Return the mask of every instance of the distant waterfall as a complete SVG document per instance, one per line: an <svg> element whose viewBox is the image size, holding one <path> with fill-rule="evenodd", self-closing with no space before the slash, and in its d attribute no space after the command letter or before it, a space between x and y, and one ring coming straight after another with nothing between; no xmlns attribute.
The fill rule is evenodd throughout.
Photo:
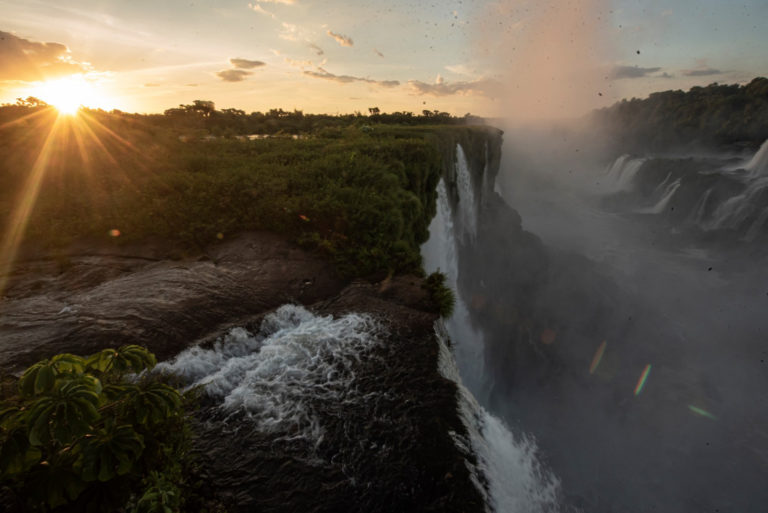
<svg viewBox="0 0 768 513"><path fill-rule="evenodd" d="M646 159L638 158L633 158L629 155L622 155L606 170L607 180L606 188L611 192L618 192L628 190L631 186L633 180L644 163Z"/></svg>
<svg viewBox="0 0 768 513"><path fill-rule="evenodd" d="M745 167L752 177L761 177L768 176L768 139L761 146L759 150Z"/></svg>

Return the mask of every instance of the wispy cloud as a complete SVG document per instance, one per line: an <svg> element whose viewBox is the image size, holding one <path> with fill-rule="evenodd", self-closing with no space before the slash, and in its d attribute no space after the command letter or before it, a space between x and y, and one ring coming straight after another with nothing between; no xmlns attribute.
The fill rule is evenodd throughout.
<svg viewBox="0 0 768 513"><path fill-rule="evenodd" d="M695 77L704 76L719 75L724 73L720 70L705 66L687 70L683 70L682 73L684 76Z"/></svg>
<svg viewBox="0 0 768 513"><path fill-rule="evenodd" d="M327 35L334 39L340 45L346 47L352 47L354 44L353 40L350 37L328 30Z"/></svg>
<svg viewBox="0 0 768 513"><path fill-rule="evenodd" d="M501 83L495 79L483 78L471 81L465 81L447 82L439 74L436 79L435 83L427 83L415 80L411 80L407 83L415 93L421 95L439 96L462 95L479 95L493 98L499 96L501 92Z"/></svg>
<svg viewBox="0 0 768 513"><path fill-rule="evenodd" d="M296 1L294 0L255 0L256 3L270 3L279 4L292 5L296 3Z"/></svg>
<svg viewBox="0 0 768 513"><path fill-rule="evenodd" d="M357 82L370 84L386 88L393 88L399 86L401 82L394 80L386 80L380 81L367 78L347 75L336 75L329 72L322 67L318 67L316 71L304 71L304 75L312 77L341 83L353 83Z"/></svg>
<svg viewBox="0 0 768 513"><path fill-rule="evenodd" d="M277 19L276 15L273 13L265 9L260 5L258 3L256 4L248 4L248 7L254 11L263 15L269 16L270 17L274 19Z"/></svg>
<svg viewBox="0 0 768 513"><path fill-rule="evenodd" d="M239 58L230 58L230 62L235 68L242 69L253 69L258 67L262 67L266 65L263 61L251 60Z"/></svg>
<svg viewBox="0 0 768 513"><path fill-rule="evenodd" d="M240 69L231 69L227 70L223 70L216 73L219 78L226 82L239 82L245 80L249 76L253 74L253 72L248 71Z"/></svg>
<svg viewBox="0 0 768 513"><path fill-rule="evenodd" d="M304 68L314 66L313 62L309 60L297 60L289 58L284 58L285 62L290 65L295 67Z"/></svg>
<svg viewBox="0 0 768 513"><path fill-rule="evenodd" d="M54 42L38 42L22 38L8 32L0 31L0 80L10 80L33 81L91 71L92 67L87 62L79 62L73 59L66 45Z"/></svg>
<svg viewBox="0 0 768 513"><path fill-rule="evenodd" d="M611 70L610 77L613 79L627 79L642 78L657 72L661 71L661 67L647 67L649 68L634 66L616 66Z"/></svg>
<svg viewBox="0 0 768 513"><path fill-rule="evenodd" d="M324 54L324 50L316 44L308 42L307 44L309 48L313 50L318 56L323 56Z"/></svg>

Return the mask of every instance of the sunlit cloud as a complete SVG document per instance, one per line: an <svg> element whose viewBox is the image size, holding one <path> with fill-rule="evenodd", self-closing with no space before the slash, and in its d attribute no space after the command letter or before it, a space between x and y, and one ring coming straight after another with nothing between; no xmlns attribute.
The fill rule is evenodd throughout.
<svg viewBox="0 0 768 513"><path fill-rule="evenodd" d="M266 65L263 61L251 60L239 58L230 58L230 62L235 68L242 69L253 69L258 67L262 67Z"/></svg>
<svg viewBox="0 0 768 513"><path fill-rule="evenodd" d="M226 82L239 82L244 80L254 73L240 69L231 69L229 70L223 70L216 73L219 78Z"/></svg>
<svg viewBox="0 0 768 513"><path fill-rule="evenodd" d="M350 37L328 30L327 35L334 39L339 45L346 47L350 47L354 46L354 42Z"/></svg>
<svg viewBox="0 0 768 513"><path fill-rule="evenodd" d="M296 67L300 68L304 68L314 66L313 62L309 60L297 60L288 58L284 58L285 62L290 65Z"/></svg>
<svg viewBox="0 0 768 513"><path fill-rule="evenodd" d="M22 38L8 32L0 31L0 80L37 81L90 71L92 67L87 62L79 62L73 59L66 45L54 42L38 42Z"/></svg>
<svg viewBox="0 0 768 513"><path fill-rule="evenodd" d="M416 80L411 80L407 83L415 93L421 95L440 96L463 95L475 95L484 96L492 98L499 96L501 89L501 83L495 79L482 78L471 81L461 81L451 82L445 81L443 77L438 75L435 82L431 84Z"/></svg>
<svg viewBox="0 0 768 513"><path fill-rule="evenodd" d="M353 83L357 82L370 84L385 88L393 88L399 86L401 82L394 80L386 80L380 81L367 78L347 75L336 75L331 73L319 66L316 71L304 71L304 75L312 77L341 83Z"/></svg>
<svg viewBox="0 0 768 513"><path fill-rule="evenodd" d="M256 12L270 17L273 19L277 19L276 15L273 13L263 8L261 5L257 4L248 4L249 8Z"/></svg>

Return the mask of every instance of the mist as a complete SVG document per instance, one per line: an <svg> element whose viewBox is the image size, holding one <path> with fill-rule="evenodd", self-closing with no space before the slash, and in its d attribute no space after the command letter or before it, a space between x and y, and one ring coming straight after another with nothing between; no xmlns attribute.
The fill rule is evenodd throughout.
<svg viewBox="0 0 768 513"><path fill-rule="evenodd" d="M615 512L763 511L768 498L764 482L768 459L766 349L768 279L766 225L768 221L768 185L764 178L765 136L756 133L718 140L701 127L699 133L667 139L617 130L605 122L616 110L597 115L588 111L611 104L622 95L621 82L610 77L608 62L615 58L610 2L591 1L562 6L501 3L490 16L518 17L521 25L495 47L478 33L481 48L505 56L507 94L503 109L504 151L495 191L507 206L485 197L480 208L478 238L459 249L458 291L468 305L467 321L481 343L483 364L465 367L465 382L474 384L476 396L517 434L534 440L540 464L560 481L559 509L566 511ZM492 301L502 314L491 315L485 301ZM515 214L503 213L509 207L518 213L521 230L515 227ZM466 327L453 329L458 336L472 336Z"/></svg>

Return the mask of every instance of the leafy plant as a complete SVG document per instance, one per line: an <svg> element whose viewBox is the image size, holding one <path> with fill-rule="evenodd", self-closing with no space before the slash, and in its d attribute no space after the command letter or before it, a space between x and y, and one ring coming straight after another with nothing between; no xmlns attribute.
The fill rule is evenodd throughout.
<svg viewBox="0 0 768 513"><path fill-rule="evenodd" d="M445 318L449 318L453 313L455 305L455 296L451 288L446 285L446 275L438 270L425 278L424 286L428 291L438 313Z"/></svg>
<svg viewBox="0 0 768 513"><path fill-rule="evenodd" d="M155 357L141 346L130 345L116 349L107 349L87 357L61 354L37 363L25 371L18 382L18 393L4 399L0 405L0 479L18 498L20 506L29 511L104 511L117 509L125 505L131 494L147 495L161 481L166 491L158 503L145 501L140 511L169 513L179 510L180 494L176 491L173 501L167 490L176 487L181 479L180 462L188 444L189 431L186 427L181 396L176 390L145 373L157 363ZM177 483L171 483L165 474L173 476Z"/></svg>

